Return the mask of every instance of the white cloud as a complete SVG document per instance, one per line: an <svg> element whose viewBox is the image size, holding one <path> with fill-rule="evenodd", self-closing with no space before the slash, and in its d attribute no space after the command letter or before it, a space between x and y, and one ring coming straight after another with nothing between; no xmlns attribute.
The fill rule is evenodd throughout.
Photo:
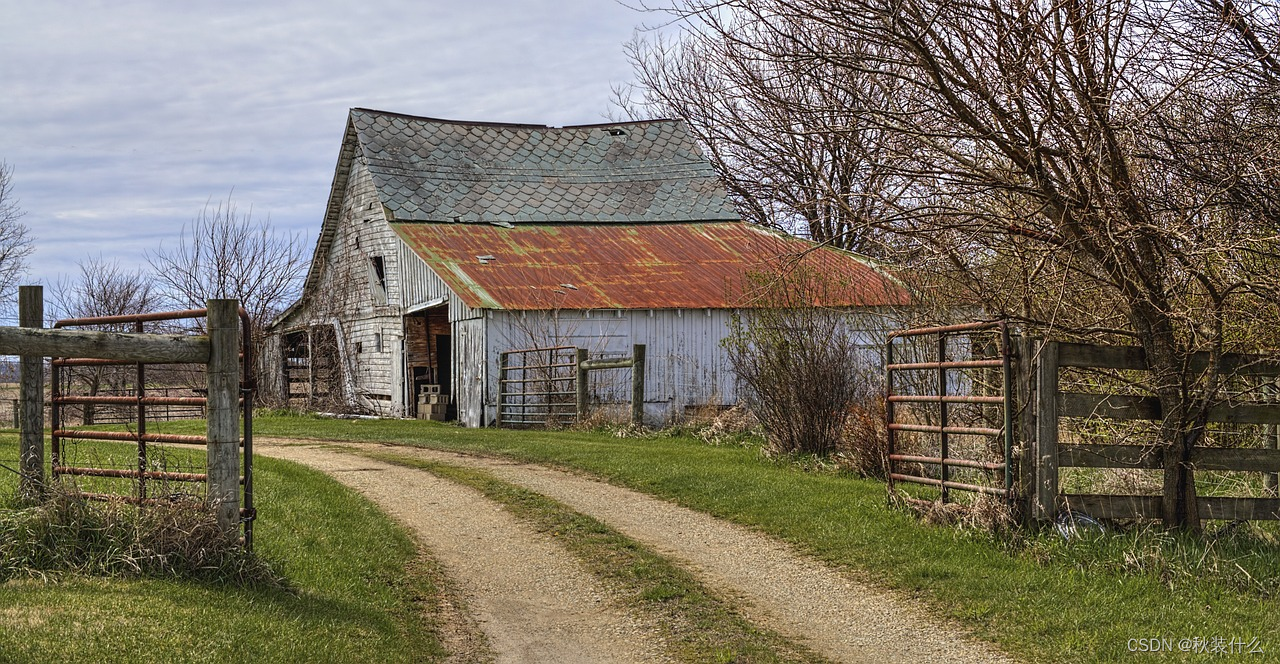
<svg viewBox="0 0 1280 664"><path fill-rule="evenodd" d="M644 17L608 0L474 0L470 2L266 2L175 3L157 2L46 2L7 7L0 29L0 83L7 101L0 105L0 157L14 168L15 189L37 241L31 276L49 283L88 254L133 265L162 238L173 238L210 198L224 201L230 191L241 208L314 238L324 208L348 108L357 106L454 119L569 124L600 122L608 108L610 87L630 77L621 45Z"/></svg>

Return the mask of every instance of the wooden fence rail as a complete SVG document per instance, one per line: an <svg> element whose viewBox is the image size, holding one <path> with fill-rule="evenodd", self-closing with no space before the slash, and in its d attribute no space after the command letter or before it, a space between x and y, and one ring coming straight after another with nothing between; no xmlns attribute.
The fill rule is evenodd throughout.
<svg viewBox="0 0 1280 664"><path fill-rule="evenodd" d="M1157 398L1129 395L1065 392L1060 390L1061 368L1095 368L1125 370L1146 370L1144 351L1136 347L1111 347L1049 341L1041 344L1035 353L1035 434L1031 512L1037 520L1054 520L1059 510L1081 511L1097 517L1119 519L1150 517L1161 513L1161 496L1132 495L1060 494L1059 473L1063 467L1151 469L1165 468L1164 450L1158 446L1110 444L1062 444L1059 438L1060 418L1102 418L1116 420L1160 420L1163 416ZM1268 447L1263 449L1223 448L1195 448L1190 460L1196 470L1260 472L1267 474L1266 486L1275 486L1280 467L1280 450L1276 449L1275 425L1280 424L1280 405L1225 404L1210 409L1207 421L1215 423L1268 425ZM1280 498L1200 497L1197 504L1201 519L1280 519ZM1280 377L1280 363L1255 356L1230 354L1223 358L1224 371L1239 376ZM1202 370L1210 364L1207 353L1193 355L1192 370Z"/></svg>

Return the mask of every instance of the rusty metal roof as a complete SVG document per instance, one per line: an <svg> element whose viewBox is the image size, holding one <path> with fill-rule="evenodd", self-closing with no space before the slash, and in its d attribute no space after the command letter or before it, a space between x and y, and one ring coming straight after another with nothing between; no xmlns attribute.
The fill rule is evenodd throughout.
<svg viewBox="0 0 1280 664"><path fill-rule="evenodd" d="M522 310L593 309L733 308L759 306L750 296L749 273L768 273L797 262L826 276L829 291L821 304L832 306L872 306L908 304L909 296L903 285L869 259L741 222L707 223L618 225L604 224L521 225L510 228L471 224L427 223L392 223L393 230L472 308Z"/></svg>
<svg viewBox="0 0 1280 664"><path fill-rule="evenodd" d="M739 219L712 167L680 121L664 120L556 128L546 126L458 122L352 108L349 121L390 221L411 221L535 223L637 223Z"/></svg>

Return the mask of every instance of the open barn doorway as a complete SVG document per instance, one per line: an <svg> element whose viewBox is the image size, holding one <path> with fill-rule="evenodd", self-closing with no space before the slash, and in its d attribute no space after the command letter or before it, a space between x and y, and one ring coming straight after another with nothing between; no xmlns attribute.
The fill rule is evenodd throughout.
<svg viewBox="0 0 1280 664"><path fill-rule="evenodd" d="M441 305L404 316L406 391L406 401L408 414L413 417L443 421L456 419L456 408L453 403L451 383L452 351L451 329L448 321L447 306Z"/></svg>

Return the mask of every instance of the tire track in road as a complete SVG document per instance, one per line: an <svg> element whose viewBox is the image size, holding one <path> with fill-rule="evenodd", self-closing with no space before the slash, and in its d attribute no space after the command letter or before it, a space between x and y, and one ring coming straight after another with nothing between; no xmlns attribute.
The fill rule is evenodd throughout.
<svg viewBox="0 0 1280 664"><path fill-rule="evenodd" d="M332 444L396 454L488 471L499 478L558 501L579 512L595 518L691 570L709 588L740 600L740 608L748 618L835 660L850 662L904 662L941 661L963 663L1016 662L992 645L975 639L953 624L930 616L909 602L885 590L866 584L785 544L744 527L634 491L564 471L516 461L432 450L427 448L336 442Z"/></svg>
<svg viewBox="0 0 1280 664"><path fill-rule="evenodd" d="M366 496L410 528L458 586L488 640L498 662L538 662L575 663L616 662L631 663L668 661L660 633L617 605L606 588L569 553L473 489L435 477L429 473L312 445L272 445L260 440L256 453L301 463L324 472Z"/></svg>

